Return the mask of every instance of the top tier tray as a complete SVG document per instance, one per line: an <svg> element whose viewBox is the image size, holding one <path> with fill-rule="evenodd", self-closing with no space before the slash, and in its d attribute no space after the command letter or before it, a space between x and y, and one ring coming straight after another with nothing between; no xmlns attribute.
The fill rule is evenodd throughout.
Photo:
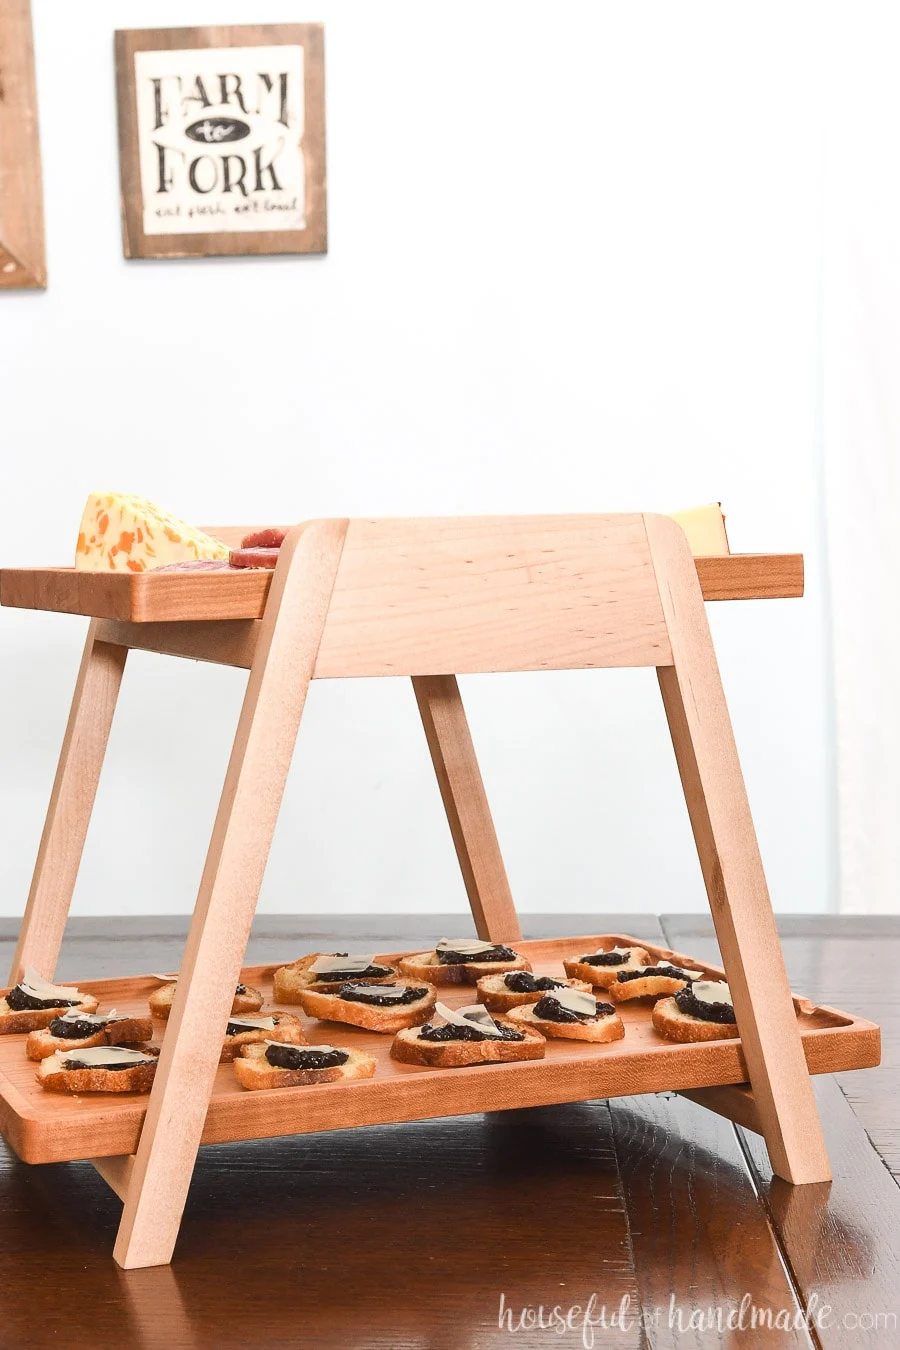
<svg viewBox="0 0 900 1350"><path fill-rule="evenodd" d="M122 574L77 571L73 568L42 568L7 568L0 570L0 602L3 606L52 611L134 623L225 620L253 620L262 618L273 573L265 570L239 570L201 573L181 572ZM804 595L803 554L735 554L724 556L701 556L694 558L705 601L794 598Z"/></svg>

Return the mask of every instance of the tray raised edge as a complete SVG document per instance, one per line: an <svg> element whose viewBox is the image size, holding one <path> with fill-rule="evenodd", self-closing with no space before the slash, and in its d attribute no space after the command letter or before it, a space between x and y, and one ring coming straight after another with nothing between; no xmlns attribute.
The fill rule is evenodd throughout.
<svg viewBox="0 0 900 1350"><path fill-rule="evenodd" d="M0 568L0 606L76 614L135 623L251 619L262 618L272 573L260 570L203 573L119 574L80 572L72 568ZM803 554L735 554L697 557L695 561L705 600L798 598L804 594Z"/></svg>
<svg viewBox="0 0 900 1350"><path fill-rule="evenodd" d="M385 1075L361 1082L251 1093L230 1086L230 1067L221 1065L201 1143L212 1144L345 1128L660 1091L673 1091L745 1082L747 1075L739 1040L676 1045L656 1037L643 1049L635 1043L649 1020L649 1008L621 1005L633 1031L623 1041L592 1047L576 1042L550 1042L547 1060L446 1070L393 1064ZM45 1093L31 1099L7 1076L0 1062L0 1131L24 1163L56 1162L132 1153L136 1148L148 1098L135 1096L113 1099L100 1097L76 1099ZM880 1031L874 1023L822 1005L814 1012L837 1023L801 1031L809 1070L814 1074L876 1066L880 1060ZM654 958L680 959L714 977L723 977L722 969L628 935L600 935L521 942L518 949L533 955L536 967L558 967L561 956L602 941L643 946ZM106 1000L144 996L156 984L149 975L81 983L80 988L99 991ZM343 1027L333 1033L339 1043L353 1043L385 1053L392 1039ZM253 985L270 978L278 964L247 967L241 977ZM472 989L440 991L448 1003L465 1003L473 997ZM24 1036L1 1040L24 1046Z"/></svg>

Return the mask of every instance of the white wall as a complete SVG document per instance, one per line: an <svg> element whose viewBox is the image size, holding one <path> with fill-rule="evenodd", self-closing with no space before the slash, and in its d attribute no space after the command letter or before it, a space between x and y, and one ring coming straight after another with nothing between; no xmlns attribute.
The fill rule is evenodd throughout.
<svg viewBox="0 0 900 1350"><path fill-rule="evenodd" d="M99 485L144 493L197 522L351 514L666 509L722 497L736 549L804 549L808 560L807 600L717 608L712 621L776 906L813 911L831 903L831 743L824 631L816 413L819 147L805 5L475 2L267 1L262 15L250 0L34 0L50 275L49 293L0 296L5 560L20 563L67 562L86 490ZM112 29L254 20L325 20L330 252L327 257L125 263L119 238ZM514 888L523 910L686 910L706 905L652 672L467 678L463 686ZM403 681L314 685L262 898L269 911L449 910L466 904L410 690ZM75 902L80 913L183 911L191 907L244 682L240 673L135 654L130 662ZM86 622L74 617L2 613L2 913L19 913L24 902Z"/></svg>

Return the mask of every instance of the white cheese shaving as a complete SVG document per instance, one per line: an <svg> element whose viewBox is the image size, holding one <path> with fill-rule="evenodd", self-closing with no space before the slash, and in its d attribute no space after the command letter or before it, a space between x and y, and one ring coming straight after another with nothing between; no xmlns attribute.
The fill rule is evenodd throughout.
<svg viewBox="0 0 900 1350"><path fill-rule="evenodd" d="M57 1056L67 1065L76 1065L80 1067L97 1068L125 1063L135 1065L155 1061L155 1057L147 1055L142 1052L123 1047L107 1046L99 1046L79 1050L63 1051L57 1052Z"/></svg>
<svg viewBox="0 0 900 1350"><path fill-rule="evenodd" d="M549 990L546 996L552 998L568 1011L583 1016L595 1016L597 1012L597 999L591 994L570 988Z"/></svg>
<svg viewBox="0 0 900 1350"><path fill-rule="evenodd" d="M409 986L405 984L370 984L363 983L351 985L355 988L369 992L374 996L391 1000L399 999L403 997Z"/></svg>
<svg viewBox="0 0 900 1350"><path fill-rule="evenodd" d="M489 941L466 938L455 940L443 938L436 944L435 951L437 952L449 950L464 955L474 955L491 950L499 944Z"/></svg>
<svg viewBox="0 0 900 1350"><path fill-rule="evenodd" d="M128 1014L118 1014L114 1008L106 1013L85 1013L75 1008L66 1011L58 1020L87 1023L100 1027L116 1021L127 1020Z"/></svg>
<svg viewBox="0 0 900 1350"><path fill-rule="evenodd" d="M23 977L18 983L18 987L28 994L42 1001L46 1001L57 998L67 1001L82 998L82 994L77 988L70 986L55 985L42 978L33 967L27 967Z"/></svg>
<svg viewBox="0 0 900 1350"><path fill-rule="evenodd" d="M166 974L160 973L151 973L150 977L157 980L162 983L176 982L178 978L178 973L173 973Z"/></svg>
<svg viewBox="0 0 900 1350"><path fill-rule="evenodd" d="M709 1004L718 1003L725 1003L733 1006L733 1001L730 989L727 983L720 981L699 980L692 984L691 991L696 998L701 1002Z"/></svg>
<svg viewBox="0 0 900 1350"><path fill-rule="evenodd" d="M240 1017L230 1016L228 1019L228 1026L238 1026L247 1030L270 1029L274 1029L277 1024L273 1016L245 1017Z"/></svg>
<svg viewBox="0 0 900 1350"><path fill-rule="evenodd" d="M597 955L614 953L626 955L630 955L633 949L630 947L624 947L614 946L613 948L605 949L599 949L593 954Z"/></svg>
<svg viewBox="0 0 900 1350"><path fill-rule="evenodd" d="M340 1048L327 1044L314 1045L300 1044L288 1044L283 1042L266 1039L263 1044L268 1045L297 1050L303 1052L314 1052L329 1053L340 1050Z"/></svg>
<svg viewBox="0 0 900 1350"><path fill-rule="evenodd" d="M333 956L319 956L309 968L309 972L313 974L336 972L361 973L374 963L374 953L363 955L349 955L345 957Z"/></svg>
<svg viewBox="0 0 900 1350"><path fill-rule="evenodd" d="M436 1010L445 1021L461 1027L474 1026L486 1036L494 1038L502 1038L502 1033L485 1007L480 1004L474 1004L455 1010L440 1002L436 1002Z"/></svg>

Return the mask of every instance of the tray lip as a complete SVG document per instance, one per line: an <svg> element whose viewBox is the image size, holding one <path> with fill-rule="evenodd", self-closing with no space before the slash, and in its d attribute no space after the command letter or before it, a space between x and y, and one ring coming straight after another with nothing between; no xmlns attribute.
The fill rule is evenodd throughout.
<svg viewBox="0 0 900 1350"><path fill-rule="evenodd" d="M0 567L0 606L138 623L157 622L202 622L261 618L273 571L261 569L209 572L128 573L79 571L72 566L31 566L23 567ZM695 555L695 563L703 585L704 573L716 574L707 583L712 593L707 599L799 598L804 592L804 557L800 552ZM18 580L41 577L76 578L86 592L97 592L88 599L75 598L70 607L13 603L3 591ZM742 566L761 569L782 567L792 569L793 587L776 594L762 580L755 586L736 586L729 573L739 578ZM192 615L158 613L162 599L175 598L180 584L189 580L197 613ZM244 589L247 594L246 612L217 614L216 598L226 589L234 605L236 596ZM202 594L204 587L212 598L205 603Z"/></svg>
<svg viewBox="0 0 900 1350"><path fill-rule="evenodd" d="M574 1058L475 1066L461 1069L417 1068L415 1073L389 1078L373 1079L351 1084L319 1085L316 1094L376 1091L380 1097L389 1084L402 1094L410 1090L396 1085L432 1083L452 1075L453 1081L465 1080L485 1083L511 1077L540 1084L542 1073L560 1074L566 1067L585 1069L594 1061L587 1055ZM35 1157L58 1130L55 1117L35 1110L13 1081L0 1068L0 1132L23 1162L63 1161L63 1157ZM554 943L578 945L611 940L617 945L641 945L657 958L684 960L714 976L724 977L723 968L629 934L602 933L518 940L516 948L524 951ZM815 1009L839 1019L844 1025L810 1028L802 1032L803 1042L852 1035L874 1053L860 1067L873 1067L880 1062L880 1029L875 1022L824 1004L814 1004ZM159 985L151 973L78 981L76 986L86 991L101 990L110 998L121 984L147 980L148 989ZM689 1044L698 1060L712 1064L717 1053L740 1046L739 1037L724 1041ZM243 967L242 976L249 981L270 977L285 961ZM280 1130L261 1132L257 1129L242 1133L228 1133L232 1141L297 1135L306 1131ZM709 1081L672 1087L655 1087L643 1090L660 1091L743 1082L745 1078L724 1076L720 1071ZM235 1091L215 1094L211 1103L241 1100L248 1095L235 1086ZM129 1099L140 1116L137 1127L139 1133L149 1098L144 1094ZM353 1128L370 1123L388 1123L349 1120L340 1125L314 1127L313 1133L333 1128ZM377 957L396 957L421 951L422 947L377 952ZM85 1116L101 1114L108 1099L101 1096L89 1100L94 1112L86 1111ZM308 1093L310 1088L282 1089L278 1100L295 1100L298 1093ZM577 1091L571 1096L553 1094L553 1102L586 1100L584 1092ZM441 1111L409 1117L397 1114L394 1120L440 1118ZM634 1049L634 1061L646 1059L648 1051ZM55 1149L56 1153L71 1155L72 1149ZM101 1151L90 1156L115 1156ZM832 1071L810 1069L811 1074ZM361 1103L373 1100L361 1095ZM678 1044L673 1042L671 1048L677 1052Z"/></svg>

